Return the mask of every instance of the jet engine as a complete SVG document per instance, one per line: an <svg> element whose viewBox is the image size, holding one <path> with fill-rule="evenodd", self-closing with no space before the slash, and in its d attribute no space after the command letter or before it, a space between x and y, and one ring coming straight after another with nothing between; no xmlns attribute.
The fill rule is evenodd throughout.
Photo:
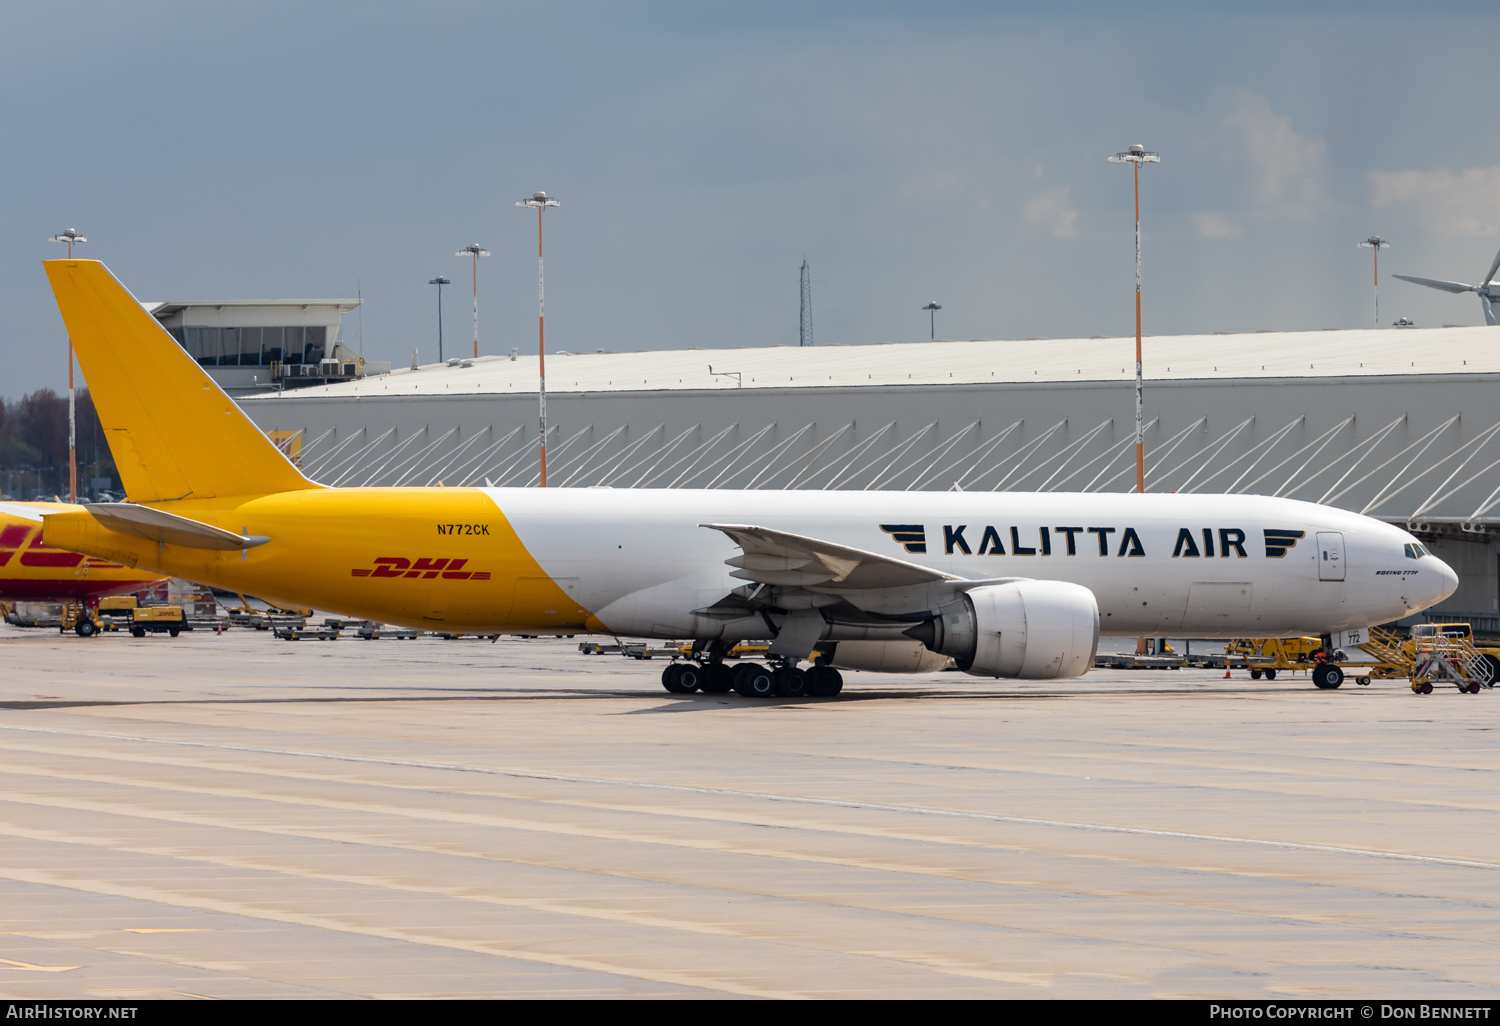
<svg viewBox="0 0 1500 1026"><path fill-rule="evenodd" d="M945 668L950 660L944 655L933 651L919 642L857 640L853 641L841 641L831 646L825 642L818 643L820 650L833 649L828 664L839 668L894 673L922 673L939 671Z"/></svg>
<svg viewBox="0 0 1500 1026"><path fill-rule="evenodd" d="M936 652L953 657L962 671L978 676L1035 679L1079 677L1092 666L1099 636L1099 612L1093 592L1079 585L1059 581L1024 580L974 588L957 600L940 607L932 618L903 633Z"/></svg>

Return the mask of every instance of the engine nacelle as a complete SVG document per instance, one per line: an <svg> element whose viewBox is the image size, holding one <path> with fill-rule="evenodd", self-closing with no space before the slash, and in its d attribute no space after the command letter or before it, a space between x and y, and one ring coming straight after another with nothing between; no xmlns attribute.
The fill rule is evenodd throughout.
<svg viewBox="0 0 1500 1026"><path fill-rule="evenodd" d="M978 676L1035 679L1071 678L1084 674L1093 664L1099 636L1099 612L1093 592L1079 585L1059 581L1026 580L974 588L955 601L940 607L936 616L904 633L935 652L953 657L962 671Z"/></svg>
<svg viewBox="0 0 1500 1026"><path fill-rule="evenodd" d="M853 641L840 641L834 646L830 665L845 669L893 673L923 673L939 671L949 665L949 658L928 648L918 641L857 640ZM828 643L820 643L820 649L826 647Z"/></svg>

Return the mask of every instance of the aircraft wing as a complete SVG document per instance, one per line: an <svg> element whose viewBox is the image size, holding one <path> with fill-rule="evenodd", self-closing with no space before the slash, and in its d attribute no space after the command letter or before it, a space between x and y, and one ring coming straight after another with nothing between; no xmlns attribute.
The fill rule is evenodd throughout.
<svg viewBox="0 0 1500 1026"><path fill-rule="evenodd" d="M955 576L912 563L808 537L751 525L701 524L706 528L722 531L742 548L742 554L725 561L735 568L730 576L761 584L807 588L820 591L844 593L852 591L905 588L961 579Z"/></svg>

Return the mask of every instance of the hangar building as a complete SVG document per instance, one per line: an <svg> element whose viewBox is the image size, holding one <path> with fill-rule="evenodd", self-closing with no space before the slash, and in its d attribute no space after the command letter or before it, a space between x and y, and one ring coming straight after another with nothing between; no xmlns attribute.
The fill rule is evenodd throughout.
<svg viewBox="0 0 1500 1026"><path fill-rule="evenodd" d="M1130 491L1134 488L1133 338L1093 338L641 352L548 354L549 480L556 487ZM1500 631L1500 327L1151 336L1145 342L1147 489L1157 491L1273 494L1327 503L1407 526L1459 572L1463 583L1442 609L1468 618L1481 630ZM243 399L242 406L316 480L333 485L534 485L538 476L537 358L512 353Z"/></svg>

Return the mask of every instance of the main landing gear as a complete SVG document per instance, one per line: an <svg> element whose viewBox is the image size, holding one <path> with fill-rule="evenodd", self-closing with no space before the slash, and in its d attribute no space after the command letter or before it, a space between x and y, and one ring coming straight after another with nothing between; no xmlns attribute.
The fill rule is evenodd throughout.
<svg viewBox="0 0 1500 1026"><path fill-rule="evenodd" d="M768 666L752 662L742 662L730 667L721 660L709 657L703 662L670 663L662 672L662 683L667 691L680 695L700 691L711 694L720 694L733 690L748 698L785 697L833 697L841 692L843 685L842 675L834 667L816 665L803 670L790 663Z"/></svg>

